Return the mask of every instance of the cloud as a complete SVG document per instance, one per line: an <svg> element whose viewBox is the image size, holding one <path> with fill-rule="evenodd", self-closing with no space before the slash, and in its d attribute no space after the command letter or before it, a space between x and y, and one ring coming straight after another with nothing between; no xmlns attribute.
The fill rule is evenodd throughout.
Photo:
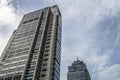
<svg viewBox="0 0 120 80"><path fill-rule="evenodd" d="M119 77L120 71L120 65L118 64L113 64L115 65L108 66L103 69L103 70L98 73L98 76L99 80L120 80L120 75Z"/></svg>
<svg viewBox="0 0 120 80"><path fill-rule="evenodd" d="M8 5L9 1L10 0L2 0L0 6L0 24L5 24L11 26L11 27L16 26L16 25L18 22L15 23L15 21L16 21L18 16L15 14L15 10L13 6L12 5Z"/></svg>
<svg viewBox="0 0 120 80"><path fill-rule="evenodd" d="M21 15L17 15L15 12L15 8L11 5L9 4L10 2L10 0L1 0L0 7L0 47L1 45L0 50L0 56L9 38L13 31L18 25L19 22L21 18Z"/></svg>

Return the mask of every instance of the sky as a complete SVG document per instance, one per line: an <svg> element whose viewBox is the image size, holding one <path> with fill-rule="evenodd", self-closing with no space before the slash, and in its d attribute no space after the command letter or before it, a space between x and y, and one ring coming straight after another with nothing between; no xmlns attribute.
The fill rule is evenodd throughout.
<svg viewBox="0 0 120 80"><path fill-rule="evenodd" d="M71 65L73 61L77 60L77 55L79 58L79 60L83 60L86 64L90 74L92 80L120 80L120 29L120 0L0 0L0 55L1 55L14 29L15 30L18 26L20 21L25 13L26 13L57 4L59 6L62 16L62 43L61 64L61 80L67 80L67 76L68 66L70 66Z"/></svg>

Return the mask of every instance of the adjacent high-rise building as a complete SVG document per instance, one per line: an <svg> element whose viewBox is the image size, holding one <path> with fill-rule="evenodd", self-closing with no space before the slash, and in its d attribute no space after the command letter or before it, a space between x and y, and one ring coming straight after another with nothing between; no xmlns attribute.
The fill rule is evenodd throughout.
<svg viewBox="0 0 120 80"><path fill-rule="evenodd" d="M49 7L47 7L27 14L25 14L18 27L13 33L5 49L4 50L2 55L0 59L0 80L60 80L60 70L61 52L61 29L62 27L61 14L59 10L57 5Z"/></svg>
<svg viewBox="0 0 120 80"><path fill-rule="evenodd" d="M74 61L71 66L68 67L67 80L91 80L90 77L88 70L86 67L86 64L84 62L77 59L77 61Z"/></svg>

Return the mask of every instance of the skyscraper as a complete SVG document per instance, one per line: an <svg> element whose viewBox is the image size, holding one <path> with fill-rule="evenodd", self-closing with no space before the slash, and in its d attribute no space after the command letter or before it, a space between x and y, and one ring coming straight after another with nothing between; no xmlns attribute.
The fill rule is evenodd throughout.
<svg viewBox="0 0 120 80"><path fill-rule="evenodd" d="M13 33L5 49L4 50L2 55L0 59L0 80L60 80L60 70L61 52L61 29L62 27L61 14L59 10L57 5L54 5L54 6L41 9L27 14L25 14L18 27Z"/></svg>
<svg viewBox="0 0 120 80"><path fill-rule="evenodd" d="M67 80L91 80L90 77L89 73L86 67L86 64L84 62L77 59L77 61L74 61L71 66L68 67Z"/></svg>

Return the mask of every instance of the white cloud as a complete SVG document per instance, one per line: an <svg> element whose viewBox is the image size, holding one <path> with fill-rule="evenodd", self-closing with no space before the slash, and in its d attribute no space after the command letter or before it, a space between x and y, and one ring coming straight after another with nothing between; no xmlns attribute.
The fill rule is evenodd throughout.
<svg viewBox="0 0 120 80"><path fill-rule="evenodd" d="M89 64L94 64L96 66L94 67L93 72L95 71L96 72L102 70L106 66L106 64L108 64L110 56L109 55L103 54L103 55L99 55L99 54L93 54L90 56L90 59L88 60L90 62L88 62ZM90 61L89 60L90 60Z"/></svg>
<svg viewBox="0 0 120 80"><path fill-rule="evenodd" d="M0 56L2 52L5 47L6 43L7 43L9 38L13 31L18 25L19 22L21 18L21 16L16 14L15 12L15 8L11 5L9 4L10 0L1 0L0 7L0 47L1 45L0 50Z"/></svg>
<svg viewBox="0 0 120 80"><path fill-rule="evenodd" d="M115 65L108 66L103 69L103 70L98 73L98 76L99 80L120 80L120 65L118 64L113 64Z"/></svg>
<svg viewBox="0 0 120 80"><path fill-rule="evenodd" d="M0 9L0 24L4 24L8 25L12 27L16 27L17 26L19 22L19 18L18 17L20 16L15 13L15 8L11 5L9 3L10 0L1 0Z"/></svg>

